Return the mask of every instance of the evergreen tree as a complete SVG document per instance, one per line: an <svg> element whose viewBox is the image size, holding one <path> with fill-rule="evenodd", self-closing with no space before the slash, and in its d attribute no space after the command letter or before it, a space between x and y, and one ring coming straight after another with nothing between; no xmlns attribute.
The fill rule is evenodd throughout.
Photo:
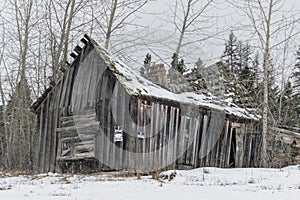
<svg viewBox="0 0 300 200"><path fill-rule="evenodd" d="M184 61L182 58L179 62L178 59L178 54L174 53L172 57L172 61L171 64L172 68L176 70L181 74L184 74L182 73L186 72L186 68L184 62Z"/></svg>
<svg viewBox="0 0 300 200"><path fill-rule="evenodd" d="M292 76L294 83L293 89L294 91L293 97L295 105L296 114L297 116L295 117L299 120L296 123L297 126L300 127L300 46L296 53L296 62L294 66L294 70L293 71Z"/></svg>
<svg viewBox="0 0 300 200"><path fill-rule="evenodd" d="M140 74L143 76L145 76L145 71L149 66L150 68L151 62L151 54L147 53L145 58L144 61L144 66L140 68Z"/></svg>
<svg viewBox="0 0 300 200"><path fill-rule="evenodd" d="M281 102L281 108L279 111L282 113L278 113L279 117L279 123L280 125L289 126L297 126L297 112L296 108L297 106L296 102L293 96L293 90L291 82L288 82L285 87L283 92L283 96Z"/></svg>
<svg viewBox="0 0 300 200"><path fill-rule="evenodd" d="M238 77L239 78L240 92L241 103L245 105L242 106L249 108L257 108L258 104L256 100L257 90L257 73L255 68L257 67L254 65L259 63L258 58L256 58L257 60L256 61L252 61L252 57L253 52L249 44L248 43L245 45L241 44L240 47L241 45L240 57L241 71Z"/></svg>
<svg viewBox="0 0 300 200"><path fill-rule="evenodd" d="M239 63L240 67L239 80L241 84L245 87L247 91L253 90L254 89L256 73L254 69L253 70L252 59L251 57L253 53L251 48L249 44L243 45L241 42L240 44L240 53L239 58L240 56L240 61Z"/></svg>
<svg viewBox="0 0 300 200"><path fill-rule="evenodd" d="M260 65L260 57L258 52L256 52L252 61L251 62L251 67L249 67L250 71L251 72L247 73L249 75L248 78L252 82L248 82L247 86L246 87L249 92L249 96L253 97L252 98L252 103L251 101L252 107L253 108L259 108L260 105L263 100L263 86L259 78L259 74L260 70L259 71ZM246 72L244 71L248 71L247 67L242 73L243 74Z"/></svg>
<svg viewBox="0 0 300 200"><path fill-rule="evenodd" d="M294 67L293 74L292 72L292 77L294 80L294 90L296 94L300 95L300 46L298 50L296 53L296 63Z"/></svg>
<svg viewBox="0 0 300 200"><path fill-rule="evenodd" d="M269 70L268 75L269 73L268 82L268 94L269 110L270 116L269 114L268 121L270 125L271 123L271 126L278 126L279 112L279 106L280 90L279 86L276 83L276 73L275 66L271 57L272 56L267 56L270 58L269 61ZM263 98L263 97L264 96L260 97Z"/></svg>
<svg viewBox="0 0 300 200"><path fill-rule="evenodd" d="M241 85L243 85L245 87L247 91L253 91L255 88L255 72L252 71L248 65L246 65L242 70L239 78L241 83Z"/></svg>
<svg viewBox="0 0 300 200"><path fill-rule="evenodd" d="M182 74L187 71L186 70L185 64L183 59L181 59L178 63L176 67L177 71Z"/></svg>
<svg viewBox="0 0 300 200"><path fill-rule="evenodd" d="M247 42L244 46L243 42L239 41L232 31L228 40L225 45L225 50L222 56L222 60L225 64L225 68L221 72L224 78L224 84L226 89L226 93L233 94L234 100L235 103L242 107L252 108L256 108L258 104L255 97L257 86L257 73L254 64L258 65L258 56L256 62L255 64L253 60L252 57L253 52L251 46Z"/></svg>
<svg viewBox="0 0 300 200"><path fill-rule="evenodd" d="M252 67L255 77L255 82L258 83L259 81L259 76L260 68L259 70L260 66L260 57L258 52L256 52L254 56L254 58L252 62Z"/></svg>
<svg viewBox="0 0 300 200"><path fill-rule="evenodd" d="M147 53L144 61L144 65L148 65L151 64L151 54Z"/></svg>
<svg viewBox="0 0 300 200"><path fill-rule="evenodd" d="M203 77L203 74L205 74L205 65L202 59L200 58L199 57L195 64L190 73L186 74L185 76L187 80L190 84L194 91L201 91L201 93L205 92L203 90L207 88L206 85L205 81Z"/></svg>
<svg viewBox="0 0 300 200"><path fill-rule="evenodd" d="M253 53L251 46L247 43L244 45L240 42L239 46L240 50L240 56L239 54L240 61L239 63L240 67L240 71L241 71L246 67L250 69L252 64L252 57L251 57Z"/></svg>
<svg viewBox="0 0 300 200"><path fill-rule="evenodd" d="M198 58L198 59L195 64L194 68L191 70L200 70L204 68L205 66L205 64L201 58Z"/></svg>
<svg viewBox="0 0 300 200"><path fill-rule="evenodd" d="M232 31L229 35L229 38L225 45L225 50L222 56L222 62L223 60L226 64L225 66L226 68L225 72L226 71L227 71L231 73L238 74L240 66L241 66L240 61L240 43L237 39L237 38Z"/></svg>
<svg viewBox="0 0 300 200"><path fill-rule="evenodd" d="M171 67L174 69L176 69L178 62L178 54L174 53L172 57Z"/></svg>

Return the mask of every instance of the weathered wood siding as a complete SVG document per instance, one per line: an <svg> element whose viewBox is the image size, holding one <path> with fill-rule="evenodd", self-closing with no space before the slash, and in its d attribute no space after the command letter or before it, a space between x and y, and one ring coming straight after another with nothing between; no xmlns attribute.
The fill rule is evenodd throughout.
<svg viewBox="0 0 300 200"><path fill-rule="evenodd" d="M172 169L182 167L188 167L192 168L204 166L229 167L244 167L255 166L259 157L260 138L255 126L248 121L237 123L231 118L218 112L193 105L187 105L176 102L144 96L130 95L111 69L107 65L99 52L94 48L92 44L88 43L55 87L50 91L36 110L38 118L38 131L36 159L36 171L40 172L55 171L68 171L72 172L90 170L100 171L109 170L124 170L135 173L149 172L164 169ZM123 141L114 142L114 130L116 126L121 126L123 130ZM138 131L144 133L144 138L137 138Z"/></svg>
<svg viewBox="0 0 300 200"><path fill-rule="evenodd" d="M284 167L290 165L296 165L300 163L300 133L295 132L285 129L278 128L272 127L270 131L270 134L268 138L269 140L268 145L269 143L268 150L270 159L269 162L272 167L276 167L279 168Z"/></svg>

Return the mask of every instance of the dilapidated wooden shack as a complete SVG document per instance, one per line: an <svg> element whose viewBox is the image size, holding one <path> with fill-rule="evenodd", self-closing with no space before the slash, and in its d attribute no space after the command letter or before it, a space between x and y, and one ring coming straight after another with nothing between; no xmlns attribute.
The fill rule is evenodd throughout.
<svg viewBox="0 0 300 200"><path fill-rule="evenodd" d="M114 59L92 39L86 35L81 40L81 45L77 46L72 53L74 60L67 69L62 68L63 74L62 78L48 89L44 93L30 108L37 114L37 128L38 136L35 142L37 149L35 157L35 168L37 172L46 172L50 171L65 172L118 171L127 171L131 173L146 173L160 169L190 168L205 166L228 167L244 167L255 166L259 163L260 133L257 118L246 110L222 100L209 96L192 93L175 94L143 78L137 72L116 59Z"/></svg>
<svg viewBox="0 0 300 200"><path fill-rule="evenodd" d="M287 127L271 127L270 130L268 140L268 151L270 156L269 165L271 167L281 168L289 165L293 165L300 164L300 130L299 128Z"/></svg>

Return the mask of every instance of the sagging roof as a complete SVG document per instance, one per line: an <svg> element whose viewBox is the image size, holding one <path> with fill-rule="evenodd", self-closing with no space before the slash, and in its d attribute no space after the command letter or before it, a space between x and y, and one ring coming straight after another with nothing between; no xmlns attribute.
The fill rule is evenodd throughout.
<svg viewBox="0 0 300 200"><path fill-rule="evenodd" d="M229 115L233 115L239 118L249 119L254 120L258 120L259 116L256 115L245 109L239 107L232 103L232 100L230 99L221 100L214 96L209 96L202 94L198 94L191 92L176 94L165 89L155 84L141 76L140 73L131 68L119 60L110 55L108 51L100 47L97 42L85 34L83 39L80 41L87 41L91 43L105 61L110 70L113 72L119 81L124 87L130 95L151 97L153 98L166 100L173 101L186 104L192 104L197 106L215 110L222 111ZM50 91L52 89L48 89L31 107L32 110L36 110Z"/></svg>

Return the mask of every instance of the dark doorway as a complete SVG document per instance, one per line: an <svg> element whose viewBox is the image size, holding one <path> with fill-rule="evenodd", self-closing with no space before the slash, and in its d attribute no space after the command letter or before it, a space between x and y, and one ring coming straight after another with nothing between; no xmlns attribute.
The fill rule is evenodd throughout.
<svg viewBox="0 0 300 200"><path fill-rule="evenodd" d="M234 127L232 130L232 135L230 145L231 143L230 149L230 153L229 166L230 168L234 168L235 167L236 153L236 130Z"/></svg>

